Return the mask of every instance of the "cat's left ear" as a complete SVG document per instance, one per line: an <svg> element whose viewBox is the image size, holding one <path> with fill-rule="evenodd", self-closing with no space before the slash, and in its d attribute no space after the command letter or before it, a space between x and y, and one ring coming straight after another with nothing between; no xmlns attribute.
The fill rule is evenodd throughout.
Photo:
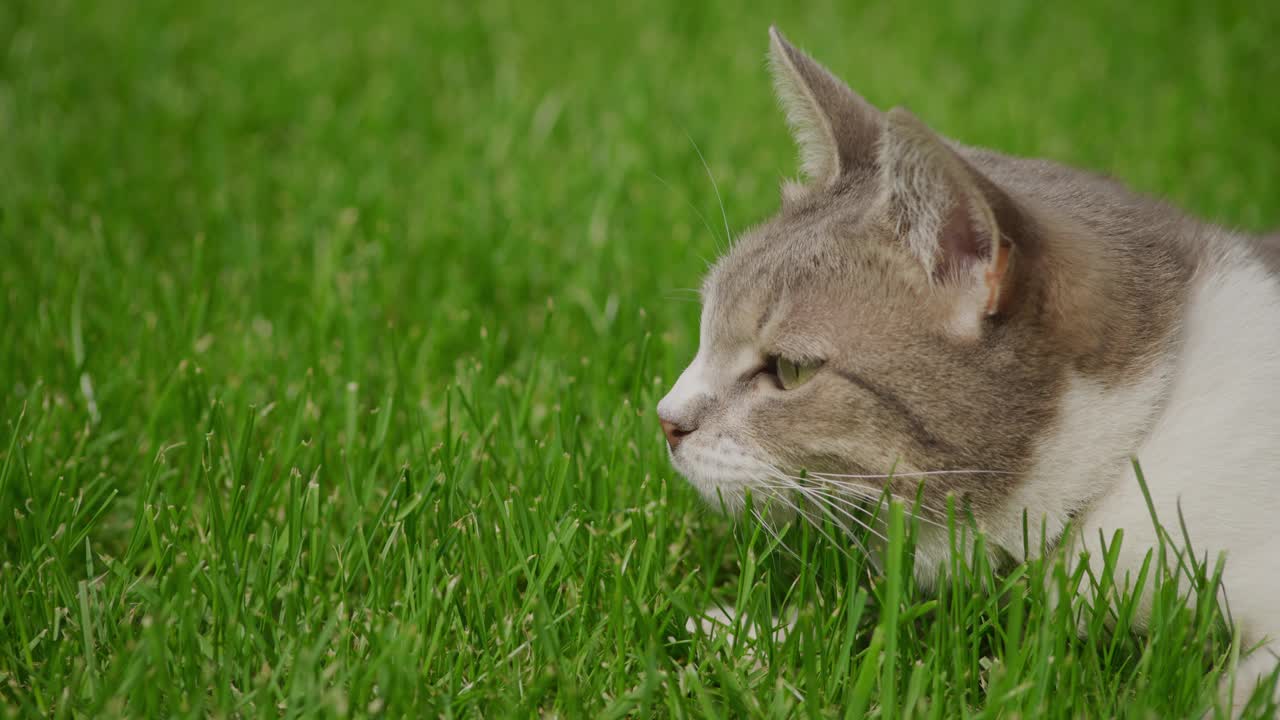
<svg viewBox="0 0 1280 720"><path fill-rule="evenodd" d="M965 324L1001 314L1009 309L1013 282L1014 247L1007 226L1024 226L1021 212L1001 189L971 166L943 140L907 110L896 107L889 112L878 161L890 216L908 249L919 259L936 285L962 294L964 307L954 308Z"/></svg>
<svg viewBox="0 0 1280 720"><path fill-rule="evenodd" d="M776 27L770 27L770 61L777 93L800 150L802 171L813 180L824 185L856 166L870 167L876 158L875 146L883 127L884 114L865 100L813 59L790 44Z"/></svg>

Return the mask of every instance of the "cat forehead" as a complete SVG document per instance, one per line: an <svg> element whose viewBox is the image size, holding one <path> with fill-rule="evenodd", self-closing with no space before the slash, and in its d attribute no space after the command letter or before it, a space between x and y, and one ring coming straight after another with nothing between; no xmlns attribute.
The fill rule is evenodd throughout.
<svg viewBox="0 0 1280 720"><path fill-rule="evenodd" d="M774 302L799 290L820 290L831 285L847 283L854 268L872 248L877 230L857 208L806 208L785 210L763 224L744 232L736 241L730 251L718 260L704 281L703 296L729 306L749 305L764 301Z"/></svg>
<svg viewBox="0 0 1280 720"><path fill-rule="evenodd" d="M753 230L741 236L730 251L716 263L704 282L703 292L704 302L719 326L733 320L740 323L765 313L801 288L826 284L842 265L841 250L833 237L822 233L801 232L771 224ZM763 324L763 319L757 319L755 324Z"/></svg>
<svg viewBox="0 0 1280 720"><path fill-rule="evenodd" d="M775 222L755 229L741 236L731 251L717 263L707 277L703 287L704 306L703 327L704 341L713 347L730 347L759 340L761 334L773 320L789 320L798 308L806 308L802 315L821 315L825 306L836 300L836 289L848 281L849 254L848 239L815 227L801 227ZM795 321L787 321L788 327L795 328Z"/></svg>
<svg viewBox="0 0 1280 720"><path fill-rule="evenodd" d="M842 272L866 236L881 201L878 178L868 172L853 172L826 186L787 184L782 207L772 218L742 234L729 252L716 264L704 290L715 290L722 280L728 290L739 280L750 283L791 285L815 280L824 275Z"/></svg>

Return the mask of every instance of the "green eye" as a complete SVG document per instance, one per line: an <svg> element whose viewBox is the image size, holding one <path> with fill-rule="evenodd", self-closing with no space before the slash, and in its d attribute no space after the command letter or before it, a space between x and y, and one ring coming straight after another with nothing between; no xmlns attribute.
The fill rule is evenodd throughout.
<svg viewBox="0 0 1280 720"><path fill-rule="evenodd" d="M822 363L801 364L779 356L776 362L778 380L784 390L791 390L808 381L817 371Z"/></svg>

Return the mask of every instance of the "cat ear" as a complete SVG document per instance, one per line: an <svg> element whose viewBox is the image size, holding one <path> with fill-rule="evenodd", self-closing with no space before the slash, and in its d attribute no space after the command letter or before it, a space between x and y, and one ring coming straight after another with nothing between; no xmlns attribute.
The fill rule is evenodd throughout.
<svg viewBox="0 0 1280 720"><path fill-rule="evenodd" d="M1007 196L960 157L944 141L907 110L896 107L887 113L886 129L879 150L879 165L891 215L899 234L937 283L968 291L973 318L996 315L1005 310L1009 298L1011 245L998 220L1010 218L1017 211Z"/></svg>
<svg viewBox="0 0 1280 720"><path fill-rule="evenodd" d="M807 55L789 44L776 27L770 27L770 62L776 90L800 150L803 172L813 180L824 183L859 165L869 165L875 160L875 145L881 133L883 114Z"/></svg>

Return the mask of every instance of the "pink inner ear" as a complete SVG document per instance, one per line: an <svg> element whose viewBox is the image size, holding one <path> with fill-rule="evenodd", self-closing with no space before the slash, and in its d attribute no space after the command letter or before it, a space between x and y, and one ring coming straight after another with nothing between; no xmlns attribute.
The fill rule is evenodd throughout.
<svg viewBox="0 0 1280 720"><path fill-rule="evenodd" d="M967 203L961 200L952 205L948 212L939 237L939 261L935 269L935 277L944 280L962 277L972 264L985 258L985 247L968 212Z"/></svg>

